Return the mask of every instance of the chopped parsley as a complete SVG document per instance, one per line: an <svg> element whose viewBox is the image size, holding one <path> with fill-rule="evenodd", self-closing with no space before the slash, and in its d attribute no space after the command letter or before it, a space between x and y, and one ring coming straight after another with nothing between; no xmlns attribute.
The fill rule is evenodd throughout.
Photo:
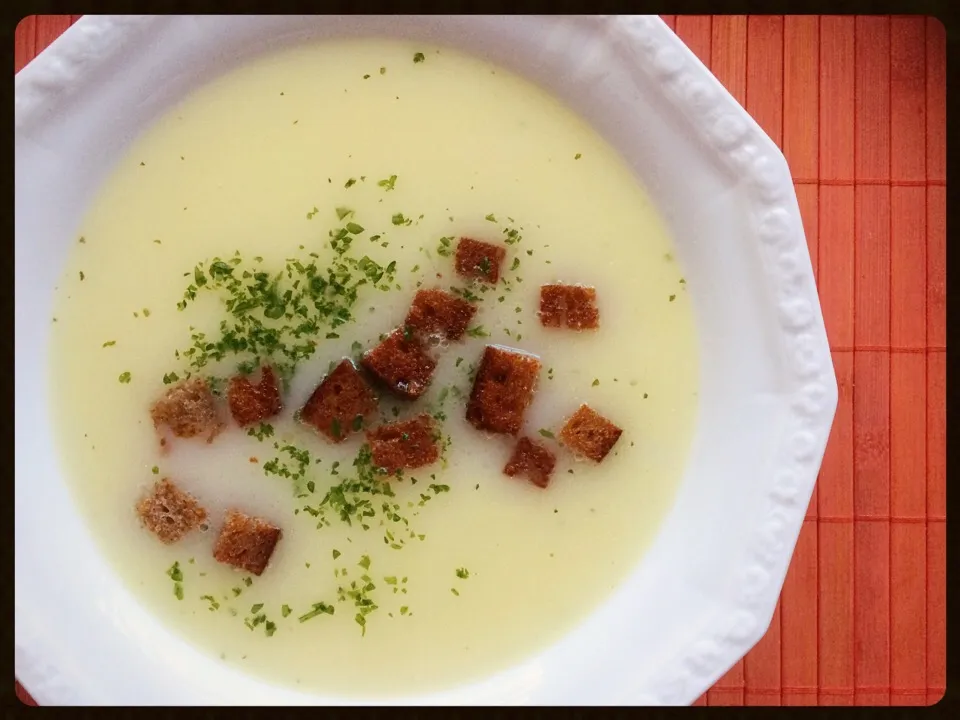
<svg viewBox="0 0 960 720"><path fill-rule="evenodd" d="M85 279L85 275L83 271L80 271L79 273L79 277L80 281L83 281Z"/></svg>
<svg viewBox="0 0 960 720"><path fill-rule="evenodd" d="M155 465L156 466L153 466L151 470L152 474L159 474L159 467Z"/></svg>
<svg viewBox="0 0 960 720"><path fill-rule="evenodd" d="M485 220L495 223L499 222L497 220L497 219L493 213L491 213L485 216Z"/></svg>
<svg viewBox="0 0 960 720"><path fill-rule="evenodd" d="M581 153L576 153L574 157L575 160L579 160L582 156Z"/></svg>
<svg viewBox="0 0 960 720"><path fill-rule="evenodd" d="M268 423L262 422L256 427L252 427L247 430L247 434L252 437L254 437L258 440L262 442L265 438L274 436L274 429L272 425Z"/></svg>
<svg viewBox="0 0 960 720"><path fill-rule="evenodd" d="M462 567L456 570L456 576L461 579L465 579L469 578L470 573L466 568Z"/></svg>
<svg viewBox="0 0 960 720"><path fill-rule="evenodd" d="M127 384L131 382L132 376L129 371L124 371L126 372L121 373L118 378L119 382L123 384Z"/></svg>
<svg viewBox="0 0 960 720"><path fill-rule="evenodd" d="M425 58L424 54L421 52L417 52L413 57L413 62L416 63L420 63L424 62Z"/></svg>
<svg viewBox="0 0 960 720"><path fill-rule="evenodd" d="M292 610L289 605L285 604L281 606L281 615L285 618L291 614Z"/></svg>
<svg viewBox="0 0 960 720"><path fill-rule="evenodd" d="M439 239L439 244L437 248L437 254L444 257L450 256L452 253L451 245L453 238L451 237L443 237Z"/></svg>
<svg viewBox="0 0 960 720"><path fill-rule="evenodd" d="M385 189L385 191L390 191L394 189L397 176L392 174L389 178L378 181L377 185Z"/></svg>
<svg viewBox="0 0 960 720"><path fill-rule="evenodd" d="M209 364L233 356L256 365L268 357L286 383L299 363L312 357L318 349L318 338L337 335L336 329L354 319L353 309L365 288L389 291L395 287L396 262L382 266L367 256L354 254L351 247L356 235L364 231L359 224L350 221L346 226L331 230L324 248L329 256L325 258L315 251L302 258L288 258L280 272L268 272L260 258L245 259L238 253L226 260L218 258L198 264L187 275L189 283L177 308L183 312L203 292L212 292L219 298L226 315L214 337L191 328L191 344L174 355L192 371L200 371ZM337 208L337 214L341 221L354 213L351 209Z"/></svg>
<svg viewBox="0 0 960 720"><path fill-rule="evenodd" d="M676 298L676 296L675 294L671 294L668 299L669 302L673 302Z"/></svg>
<svg viewBox="0 0 960 720"><path fill-rule="evenodd" d="M547 429L542 428L538 431L540 435L546 438L554 439L555 437L554 433Z"/></svg>
<svg viewBox="0 0 960 720"><path fill-rule="evenodd" d="M592 383L592 386L599 386L600 382L599 379L595 378Z"/></svg>
<svg viewBox="0 0 960 720"><path fill-rule="evenodd" d="M111 341L104 342L102 345L103 348L111 347L116 345L116 341L115 340L111 340Z"/></svg>
<svg viewBox="0 0 960 720"><path fill-rule="evenodd" d="M184 595L182 581L183 583L183 575L179 565L179 561L175 561L173 565L168 569L166 573L174 583L173 593L178 600L183 600Z"/></svg>
<svg viewBox="0 0 960 720"><path fill-rule="evenodd" d="M204 595L199 599L206 600L209 604L208 610L212 612L218 610L220 606L220 604L213 595Z"/></svg>
<svg viewBox="0 0 960 720"><path fill-rule="evenodd" d="M467 330L467 334L472 337L476 337L478 338L485 337L489 337L490 333L486 331L482 324L474 327Z"/></svg>
<svg viewBox="0 0 960 720"><path fill-rule="evenodd" d="M324 602L320 602L318 603L314 603L311 610L299 617L298 620L301 623L323 614L333 615L335 611L334 607Z"/></svg>

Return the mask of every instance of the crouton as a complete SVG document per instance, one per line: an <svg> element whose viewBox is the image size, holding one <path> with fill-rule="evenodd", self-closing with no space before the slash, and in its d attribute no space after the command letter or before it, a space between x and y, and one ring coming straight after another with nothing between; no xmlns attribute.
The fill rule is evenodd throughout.
<svg viewBox="0 0 960 720"><path fill-rule="evenodd" d="M207 512L192 495L182 490L167 478L155 482L150 494L142 499L136 506L136 510L144 526L153 533L165 544L175 543L192 530L202 525L207 518Z"/></svg>
<svg viewBox="0 0 960 720"><path fill-rule="evenodd" d="M403 398L413 400L423 394L429 386L436 363L426 352L421 342L405 328L398 328L389 334L379 345L365 353L360 363L380 382L390 391Z"/></svg>
<svg viewBox="0 0 960 720"><path fill-rule="evenodd" d="M560 436L561 442L575 453L596 462L602 461L621 436L623 431L584 403L567 421L561 431Z"/></svg>
<svg viewBox="0 0 960 720"><path fill-rule="evenodd" d="M428 415L422 414L412 419L383 425L366 433L371 446L373 464L392 473L398 469L412 469L432 464L439 458L438 437L434 428L433 419Z"/></svg>
<svg viewBox="0 0 960 720"><path fill-rule="evenodd" d="M547 327L566 327L573 330L595 329L599 327L599 312L596 306L596 290L591 287L576 285L551 284L541 286L540 309L539 313L541 324Z"/></svg>
<svg viewBox="0 0 960 720"><path fill-rule="evenodd" d="M507 252L503 246L463 237L459 241L455 256L455 267L458 275L468 278L476 278L494 284L498 282L500 275L500 268Z"/></svg>
<svg viewBox="0 0 960 720"><path fill-rule="evenodd" d="M203 434L207 434L207 441L211 442L224 427L217 408L215 399L206 381L200 377L194 377L181 382L166 392L164 396L155 402L151 409L151 417L156 428L166 426L176 437L191 438Z"/></svg>
<svg viewBox="0 0 960 720"><path fill-rule="evenodd" d="M532 399L541 365L537 357L517 350L489 344L485 349L476 375L466 411L466 419L478 429L496 433L516 435L522 426L524 412Z"/></svg>
<svg viewBox="0 0 960 720"><path fill-rule="evenodd" d="M339 443L354 431L361 429L364 418L375 411L377 407L377 400L373 392L356 368L351 360L345 358L323 380L314 391L299 413L299 420L312 427L335 443Z"/></svg>
<svg viewBox="0 0 960 720"><path fill-rule="evenodd" d="M526 437L521 437L516 444L514 451L503 471L508 476L524 475L535 485L541 488L547 488L556 463L556 457L550 450Z"/></svg>
<svg viewBox="0 0 960 720"><path fill-rule="evenodd" d="M258 576L262 574L282 534L280 528L262 519L253 517L231 508L227 513L213 552L214 557L217 561Z"/></svg>
<svg viewBox="0 0 960 720"><path fill-rule="evenodd" d="M411 329L422 340L432 337L449 340L457 340L461 338L476 311L476 307L470 303L447 292L439 289L418 290L405 321L405 326Z"/></svg>
<svg viewBox="0 0 960 720"><path fill-rule="evenodd" d="M228 404L233 418L242 428L263 421L280 413L283 406L277 377L272 367L266 366L261 368L259 384L252 383L248 377L240 375L231 378L228 388Z"/></svg>

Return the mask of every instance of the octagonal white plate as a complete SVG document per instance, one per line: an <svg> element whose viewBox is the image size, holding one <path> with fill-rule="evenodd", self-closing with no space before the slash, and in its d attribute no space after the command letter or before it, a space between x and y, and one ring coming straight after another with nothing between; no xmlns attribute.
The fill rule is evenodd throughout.
<svg viewBox="0 0 960 720"><path fill-rule="evenodd" d="M297 704L345 702L272 686L224 666L194 648L141 608L101 556L73 505L56 458L48 415L47 354L53 287L85 207L128 143L183 95L254 55L297 42L349 35L385 35L453 45L511 69L544 86L588 120L628 161L669 224L693 299L702 359L699 419L685 478L653 547L613 596L562 640L525 662L479 682L434 694L397 699L409 703L625 704L687 704L708 688L763 635L771 618L816 477L836 406L837 387L791 177L780 151L667 26L655 17L372 17L87 17L76 24L16 77L16 383L15 612L16 674L40 704Z"/></svg>

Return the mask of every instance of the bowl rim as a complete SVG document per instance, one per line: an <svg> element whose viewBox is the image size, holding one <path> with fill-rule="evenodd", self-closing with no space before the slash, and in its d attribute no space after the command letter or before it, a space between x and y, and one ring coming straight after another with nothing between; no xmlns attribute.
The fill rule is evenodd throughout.
<svg viewBox="0 0 960 720"><path fill-rule="evenodd" d="M655 16L595 16L556 17L510 16L509 22L544 30L543 48L589 37L581 69L569 82L594 92L610 92L607 70L612 57L634 65L631 72L662 89L660 100L685 120L695 139L734 181L735 190L745 203L738 215L744 219L759 262L757 274L770 309L788 389L772 399L781 427L769 452L773 460L758 470L776 470L770 477L757 477L757 492L729 596L677 643L674 650L659 657L640 682L621 677L605 688L614 703L690 704L759 640L769 624L814 486L837 405L838 390L792 178L783 155L765 133L661 19ZM15 107L17 216L28 209L24 189L32 178L27 161L40 153L40 132L67 100L125 56L179 24L180 30L202 29L204 20L187 16L84 16L15 77ZM26 567L32 538L27 529L31 510L24 457L32 448L25 437L36 417L28 412L21 348L38 341L18 322L16 382L16 525L15 675L41 704L89 704L116 702L119 682L143 683L145 679L135 674L119 677L113 687L92 687L84 681L93 670L78 667L52 621L33 604L36 591ZM499 702L553 701L536 665L528 664L473 687L473 694L441 693L403 699L399 702L483 702L484 692L495 692ZM472 33L492 32L500 18L445 17L455 26ZM15 297L19 307L30 292L18 265ZM186 694L186 702L231 702L221 695ZM28 241L25 230L17 222L16 247L18 257ZM130 610L126 623L151 623L143 611ZM311 702L311 698L276 692L280 702ZM430 24L429 16L408 16L400 22ZM189 652L185 642L171 639L170 651ZM393 20L384 16L367 16L372 24ZM247 15L268 25L275 17ZM126 644L138 638L127 624ZM275 698L271 689L250 697ZM585 622L578 635L598 629ZM621 602L630 595L630 589L617 592ZM553 62L545 48L544 67ZM330 16L314 22L338 22Z"/></svg>

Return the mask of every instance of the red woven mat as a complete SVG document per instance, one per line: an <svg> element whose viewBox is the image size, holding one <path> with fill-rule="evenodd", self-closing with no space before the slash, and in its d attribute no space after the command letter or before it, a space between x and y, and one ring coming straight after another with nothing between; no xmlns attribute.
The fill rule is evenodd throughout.
<svg viewBox="0 0 960 720"><path fill-rule="evenodd" d="M697 702L709 705L924 705L940 700L946 685L945 632L945 329L946 101L945 28L936 20L922 17L842 16L664 16L667 22L783 149L793 173L823 307L840 390L837 416L820 476L771 627L761 642ZM16 29L15 66L17 72L79 16L30 16ZM18 683L17 694L25 703L34 704Z"/></svg>

